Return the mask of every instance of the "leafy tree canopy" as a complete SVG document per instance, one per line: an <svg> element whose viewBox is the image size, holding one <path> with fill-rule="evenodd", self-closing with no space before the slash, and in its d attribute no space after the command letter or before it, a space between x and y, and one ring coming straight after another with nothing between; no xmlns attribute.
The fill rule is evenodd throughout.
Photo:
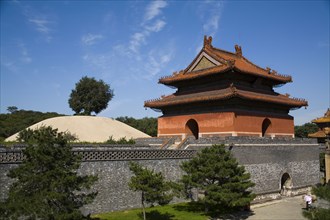
<svg viewBox="0 0 330 220"><path fill-rule="evenodd" d="M186 173L182 178L187 194L190 194L191 189L195 188L204 193L204 197L199 200L207 207L208 211L216 211L220 208L224 209L229 208L242 207L248 205L256 196L248 190L255 185L255 184L250 181L250 174L246 172L244 166L240 166L236 160L232 155L230 151L227 151L223 145L213 145L212 147L203 149L197 156L190 160L182 163L181 167Z"/></svg>
<svg viewBox="0 0 330 220"><path fill-rule="evenodd" d="M157 127L158 125L157 118L146 117L141 119L137 119L130 117L124 116L126 117L117 117L116 120L120 121L149 135L153 137L156 137L157 135Z"/></svg>
<svg viewBox="0 0 330 220"><path fill-rule="evenodd" d="M9 114L0 114L0 140L3 140L8 137L34 124L46 119L54 117L63 116L63 114L59 114L55 112L49 112L45 113L37 111L27 110L18 109L14 111L9 112L11 113ZM13 106L9 107L7 109L11 109Z"/></svg>
<svg viewBox="0 0 330 220"><path fill-rule="evenodd" d="M21 143L38 144L39 141L41 137L39 136L44 135L42 132L38 132L38 130L26 129L19 132L17 139L17 141ZM67 131L67 132L61 132L62 138L64 138L66 142L72 142L76 140L77 140L76 136ZM50 127L44 127L48 129ZM43 127L42 127L41 130L45 128ZM54 130L57 131L57 130L58 129Z"/></svg>
<svg viewBox="0 0 330 220"><path fill-rule="evenodd" d="M108 140L104 143L109 144L124 144L122 145L129 144L135 144L134 138L133 140L132 138L127 140L126 137L123 137L118 140L113 139L113 136L110 136Z"/></svg>
<svg viewBox="0 0 330 220"><path fill-rule="evenodd" d="M298 126L294 126L295 133L295 137L303 138L307 138L308 136L308 134L314 133L318 131L318 129L319 129L317 125L313 123L305 123L304 125Z"/></svg>
<svg viewBox="0 0 330 220"><path fill-rule="evenodd" d="M90 78L86 76L80 79L75 88L71 93L68 101L69 105L76 114L85 115L91 115L92 112L99 113L103 110L107 108L108 102L112 99L114 95L113 90L111 90L109 85L102 80L97 81L94 77Z"/></svg>
<svg viewBox="0 0 330 220"><path fill-rule="evenodd" d="M7 109L8 112L13 113L17 111L19 109L15 106L9 106Z"/></svg>
<svg viewBox="0 0 330 220"><path fill-rule="evenodd" d="M154 171L143 167L137 163L131 162L130 165L130 169L133 173L135 175L131 177L129 184L129 188L134 191L138 191L141 192L141 204L142 204L144 220L146 219L145 208L146 203L152 204L157 203L160 205L168 204L172 200L173 196L169 191L171 190L171 183L166 181L161 173L154 173Z"/></svg>
<svg viewBox="0 0 330 220"><path fill-rule="evenodd" d="M67 143L66 136L63 132L58 133L57 130L50 127L42 127L38 130L34 130L32 136L25 140L29 144L23 152L26 157L18 167L10 170L8 176L17 180L10 186L8 197L4 203L0 205L0 218L5 219L17 219L22 217L26 219L85 219L79 208L86 204L90 203L96 195L96 192L88 193L81 192L82 189L90 189L93 183L97 180L97 176L81 176L76 173L80 165L80 160L76 155L72 154L71 147Z"/></svg>

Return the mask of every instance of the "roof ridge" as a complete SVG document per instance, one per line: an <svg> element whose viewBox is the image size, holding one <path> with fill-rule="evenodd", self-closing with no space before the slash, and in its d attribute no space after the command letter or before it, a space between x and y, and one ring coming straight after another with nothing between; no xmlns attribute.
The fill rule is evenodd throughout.
<svg viewBox="0 0 330 220"><path fill-rule="evenodd" d="M213 69L213 71L217 71L219 69L225 68L223 69L226 70L230 68L232 68L228 65L221 65L219 66L209 67L209 68L197 70L198 71L194 71L194 73L199 73L205 71L209 71L207 70ZM173 74L171 75L163 76L158 80L160 81L166 79L168 79L174 77L179 77L183 75L184 75L185 71L183 70L182 70L178 72L173 72ZM197 76L195 74L191 74L192 79L193 78ZM186 77L189 74L185 74ZM226 68L223 67L225 66Z"/></svg>
<svg viewBox="0 0 330 220"><path fill-rule="evenodd" d="M245 57L244 56L240 57L245 61L257 68L265 71L269 73L267 74L270 74L283 77L288 77L293 78L289 75L285 74L280 74L275 70L272 69L268 67L266 67L266 69L259 66L255 64L251 61Z"/></svg>
<svg viewBox="0 0 330 220"><path fill-rule="evenodd" d="M206 48L205 51L208 55L217 60L225 65L229 64L231 61L231 60L223 58L224 57L221 57L214 53L211 52L213 51L208 51L209 49ZM218 48L216 48L212 47L210 50L214 50Z"/></svg>
<svg viewBox="0 0 330 220"><path fill-rule="evenodd" d="M241 46L235 45L235 50L236 50L235 54L234 52L227 51L219 48L214 47L211 45L210 49L211 49L225 53L232 55L238 58L241 58L250 64L256 67L265 71L268 71L268 68L265 69L255 64L252 61L248 60L244 55L243 57Z"/></svg>
<svg viewBox="0 0 330 220"><path fill-rule="evenodd" d="M211 44L211 47L208 47L209 49L225 53L229 54L236 57L238 59L242 59L253 66L257 68L266 72L268 72L268 74L271 74L283 77L288 77L293 78L289 75L285 74L279 74L276 70L272 70L272 69L268 67L264 68L254 63L248 59L244 56L243 57L241 46L235 45L235 47L236 53L228 51L219 48L213 47ZM227 60L221 57L219 57L225 60ZM292 79L291 80L292 82Z"/></svg>
<svg viewBox="0 0 330 220"><path fill-rule="evenodd" d="M233 52L228 51L218 48L212 46L211 49L220 51L221 52L227 53L231 55L237 56L237 54Z"/></svg>

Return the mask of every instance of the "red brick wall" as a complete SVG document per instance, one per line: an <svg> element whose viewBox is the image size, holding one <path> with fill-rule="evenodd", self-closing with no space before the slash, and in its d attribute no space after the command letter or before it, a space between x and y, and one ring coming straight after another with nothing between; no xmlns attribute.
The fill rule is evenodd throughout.
<svg viewBox="0 0 330 220"><path fill-rule="evenodd" d="M200 136L238 136L260 136L262 132L262 123L267 118L272 122L267 132L266 136L292 136L294 133L294 128L293 119L291 116L285 117L270 116L247 113L222 112L224 113L212 113L198 114L162 117L158 118L158 136L165 136L178 135L184 137L187 132L185 129L187 121L191 119L195 120L198 124L199 132Z"/></svg>
<svg viewBox="0 0 330 220"><path fill-rule="evenodd" d="M219 113L197 114L177 116L163 117L158 118L158 136L162 136L168 134L185 134L185 127L188 120L193 119L198 122L199 129L199 133L210 132L225 132L229 130L227 129L233 130L233 125L234 113L229 113Z"/></svg>
<svg viewBox="0 0 330 220"><path fill-rule="evenodd" d="M265 116L267 115L254 115L240 114L236 114L235 123L235 131L240 132L244 132L261 133L262 131L262 125L263 121L267 118L271 121L271 124L268 130L267 129L268 136L292 136L294 133L294 123L293 118L289 116L287 117Z"/></svg>

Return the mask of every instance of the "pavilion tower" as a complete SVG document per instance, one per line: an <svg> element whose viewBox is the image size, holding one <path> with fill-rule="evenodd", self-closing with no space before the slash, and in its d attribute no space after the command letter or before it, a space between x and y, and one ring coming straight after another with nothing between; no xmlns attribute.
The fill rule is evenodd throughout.
<svg viewBox="0 0 330 220"><path fill-rule="evenodd" d="M324 117L319 118L312 120L312 123L315 123L319 128L320 129L316 132L311 134L308 134L308 137L313 138L317 138L319 143L325 143L326 138L330 135L330 107L324 115Z"/></svg>
<svg viewBox="0 0 330 220"><path fill-rule="evenodd" d="M243 56L241 47L236 44L234 53L219 49L212 46L212 37L204 36L204 46L188 67L169 76L160 78L159 83L176 89L176 93L153 100L146 101L143 106L162 111L163 115L158 118L158 136L176 136L184 138L193 134L194 138L216 136L247 136L294 137L294 124L293 117L289 115L289 111L308 105L307 100L292 98L287 94L283 95L274 91L274 87L280 86L292 81L291 76L279 74L269 68L264 69L254 64Z"/></svg>

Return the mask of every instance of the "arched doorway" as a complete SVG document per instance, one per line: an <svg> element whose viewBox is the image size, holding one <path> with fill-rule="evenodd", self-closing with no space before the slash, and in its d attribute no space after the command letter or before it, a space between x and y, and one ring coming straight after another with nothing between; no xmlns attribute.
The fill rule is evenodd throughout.
<svg viewBox="0 0 330 220"><path fill-rule="evenodd" d="M281 195L286 196L291 196L291 190L293 185L292 180L292 179L288 173L284 173L281 178Z"/></svg>
<svg viewBox="0 0 330 220"><path fill-rule="evenodd" d="M265 119L264 120L262 124L262 137L265 137L270 131L271 125L271 121L267 118Z"/></svg>
<svg viewBox="0 0 330 220"><path fill-rule="evenodd" d="M191 120L188 120L185 126L185 132L187 136L192 136L190 135L194 136L197 140L199 136L199 132L198 123L193 119L189 119Z"/></svg>

